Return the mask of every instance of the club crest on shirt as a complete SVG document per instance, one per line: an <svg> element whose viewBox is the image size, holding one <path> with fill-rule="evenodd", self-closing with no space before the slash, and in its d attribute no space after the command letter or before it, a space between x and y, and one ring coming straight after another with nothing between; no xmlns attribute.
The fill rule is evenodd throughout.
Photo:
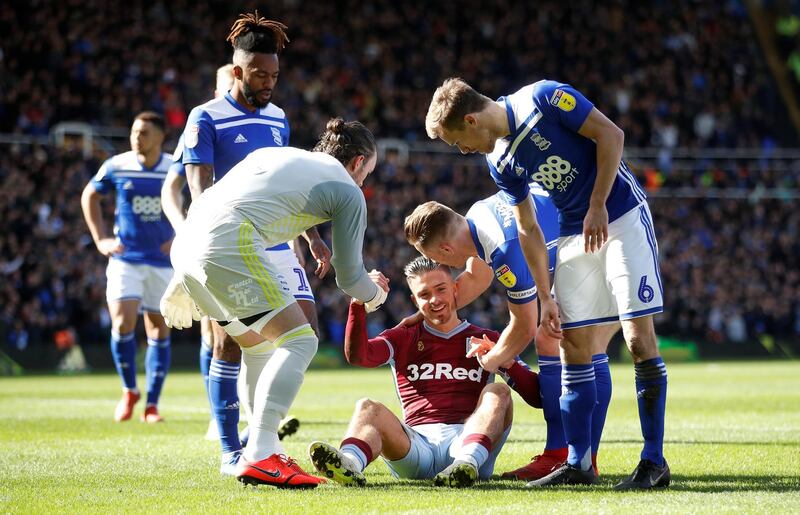
<svg viewBox="0 0 800 515"><path fill-rule="evenodd" d="M568 93L558 88L554 93L550 103L554 106L566 112L570 112L574 109L576 105L576 101L575 97Z"/></svg>
<svg viewBox="0 0 800 515"><path fill-rule="evenodd" d="M531 132L530 140L542 151L547 150L551 146L551 142L543 137L535 127Z"/></svg>
<svg viewBox="0 0 800 515"><path fill-rule="evenodd" d="M495 270L495 274L499 281L505 286L509 288L513 287L518 282L516 277L509 267L509 266L504 264Z"/></svg>
<svg viewBox="0 0 800 515"><path fill-rule="evenodd" d="M271 128L271 132L273 139L276 144L276 145L281 146L283 145L283 141L279 130L275 127Z"/></svg>
<svg viewBox="0 0 800 515"><path fill-rule="evenodd" d="M418 351L420 351L424 350L424 345L421 339L417 343L417 347Z"/></svg>
<svg viewBox="0 0 800 515"><path fill-rule="evenodd" d="M185 132L184 144L186 148L194 148L197 144L199 140L199 125L194 125L187 128Z"/></svg>

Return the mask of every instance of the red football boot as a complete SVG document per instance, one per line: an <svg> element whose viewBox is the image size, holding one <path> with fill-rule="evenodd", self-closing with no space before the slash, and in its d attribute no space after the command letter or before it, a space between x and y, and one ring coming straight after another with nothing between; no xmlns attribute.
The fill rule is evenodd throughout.
<svg viewBox="0 0 800 515"><path fill-rule="evenodd" d="M163 417L161 417L158 411L157 406L152 405L148 405L145 410L141 417L141 422L152 423L157 423L163 421Z"/></svg>
<svg viewBox="0 0 800 515"><path fill-rule="evenodd" d="M115 410L114 419L117 422L125 421L131 418L134 405L140 400L141 394L137 391L126 390L123 393L122 397L118 403Z"/></svg>
<svg viewBox="0 0 800 515"><path fill-rule="evenodd" d="M563 464L567 460L568 452L567 448L555 449L546 450L540 455L533 457L531 462L527 465L512 471L506 472L500 476L504 479L512 479L528 481L539 479L546 476Z"/></svg>
<svg viewBox="0 0 800 515"><path fill-rule="evenodd" d="M248 462L243 457L239 460L236 478L241 482L250 485L264 484L284 488L314 488L324 480L308 474L301 469L293 459L280 454L274 454L265 459L257 462Z"/></svg>

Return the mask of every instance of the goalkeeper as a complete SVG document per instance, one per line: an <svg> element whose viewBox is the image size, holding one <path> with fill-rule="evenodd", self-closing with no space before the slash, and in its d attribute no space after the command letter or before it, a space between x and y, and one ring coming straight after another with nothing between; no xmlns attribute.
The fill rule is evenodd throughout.
<svg viewBox="0 0 800 515"><path fill-rule="evenodd" d="M219 323L242 347L244 375L251 411L250 438L237 468L237 478L242 482L311 489L323 480L303 472L284 452L276 432L299 390L306 369L317 348L317 338L294 299L280 280L280 273L266 258L264 249L291 240L310 227L331 220L332 226L333 265L338 286L348 295L365 303L368 312L377 309L387 297L388 286L378 287L379 273L367 275L361 255L366 222L366 203L360 187L377 163L376 146L371 132L359 122L344 122L340 117L330 121L313 152L287 147L272 147L255 150L194 201L172 247L171 256L175 274L160 304L167 323L176 328L187 327L203 313Z"/></svg>

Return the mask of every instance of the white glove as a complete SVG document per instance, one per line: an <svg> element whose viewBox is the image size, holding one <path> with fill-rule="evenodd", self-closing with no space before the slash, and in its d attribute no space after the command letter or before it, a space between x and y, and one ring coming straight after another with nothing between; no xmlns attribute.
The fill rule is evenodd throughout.
<svg viewBox="0 0 800 515"><path fill-rule="evenodd" d="M191 327L193 320L199 321L202 314L177 276L174 275L160 301L160 310L167 326L177 329L182 329Z"/></svg>
<svg viewBox="0 0 800 515"><path fill-rule="evenodd" d="M371 300L364 303L366 312L370 313L377 310L384 303L387 298L388 294L382 287L376 285L377 287L377 293Z"/></svg>

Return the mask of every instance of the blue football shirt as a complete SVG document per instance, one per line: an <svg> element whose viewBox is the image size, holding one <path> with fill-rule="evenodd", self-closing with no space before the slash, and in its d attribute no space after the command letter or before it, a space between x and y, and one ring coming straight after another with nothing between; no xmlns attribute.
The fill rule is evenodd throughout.
<svg viewBox="0 0 800 515"><path fill-rule="evenodd" d="M266 107L251 112L236 102L229 92L192 109L183 135L182 164L213 164L215 182L220 180L227 172L254 150L267 147L281 147L289 145L290 129L288 121L283 110L270 102ZM268 250L282 250L290 248L285 242Z"/></svg>
<svg viewBox="0 0 800 515"><path fill-rule="evenodd" d="M578 131L593 108L593 104L571 86L550 80L541 80L497 101L505 106L511 134L497 142L494 149L487 157L492 177L511 204L516 205L529 195L529 182L535 182L548 191L559 212L560 236L580 234L597 174L596 145L593 140L580 135ZM610 223L647 199L644 192L624 161L620 165L606 204Z"/></svg>
<svg viewBox="0 0 800 515"><path fill-rule="evenodd" d="M172 163L171 157L165 153L153 168L145 168L138 160L135 152L130 151L125 153L116 155L105 161L91 182L95 190L104 195L112 190L116 191L116 204L114 233L124 246L124 251L113 258L136 264L146 264L159 267L171 267L170 258L160 250L160 246L174 236L174 232L167 218L162 214L160 192L168 170Z"/></svg>
<svg viewBox="0 0 800 515"><path fill-rule="evenodd" d="M287 146L289 142L290 130L288 121L283 110L271 103L261 109L251 112L240 105L231 97L229 92L222 96L211 100L193 109L189 116L183 137L183 164L212 164L214 168L215 181L219 181L231 168L254 150L266 147Z"/></svg>
<svg viewBox="0 0 800 515"><path fill-rule="evenodd" d="M537 295L536 286L519 243L517 225L510 206L507 202L504 194L501 192L477 202L471 207L466 216L473 240L480 258L492 266L497 280L505 287L508 299L511 303L522 304L535 300ZM549 253L550 271L552 272L556 257L556 248L559 231L557 210L547 192L535 185L530 190L538 222L542 230Z"/></svg>
<svg viewBox="0 0 800 515"><path fill-rule="evenodd" d="M172 156L173 162L168 171L178 174L177 175L185 177L186 175L185 166L182 161L183 155L183 149L184 145L183 140L183 133L179 139L176 147Z"/></svg>

